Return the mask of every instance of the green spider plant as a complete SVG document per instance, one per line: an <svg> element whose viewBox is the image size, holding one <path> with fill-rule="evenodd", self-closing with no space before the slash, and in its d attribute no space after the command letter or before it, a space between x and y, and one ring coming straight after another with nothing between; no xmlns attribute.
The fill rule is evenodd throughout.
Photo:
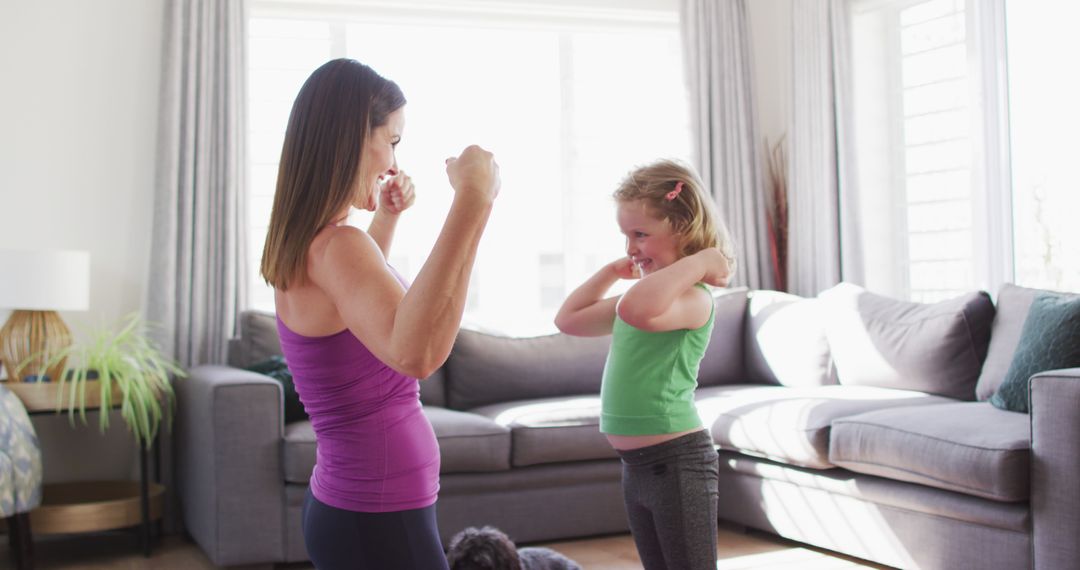
<svg viewBox="0 0 1080 570"><path fill-rule="evenodd" d="M100 391L100 405L99 424L102 432L108 428L110 414L106 412L118 403L112 401L114 384L119 390L121 415L139 443L149 449L156 436L163 418L170 426L175 403L169 376L185 377L186 373L175 363L163 356L147 335L147 326L138 313L132 313L121 319L116 331L103 326L92 332L85 343L75 343L49 356L42 369L46 369L66 358L66 363L58 378L57 411L62 411L66 392L69 417L73 423L76 411L84 424L86 423L86 392L88 380L97 380ZM170 413L166 416L163 412L163 405L169 406ZM30 363L30 358L20 368Z"/></svg>

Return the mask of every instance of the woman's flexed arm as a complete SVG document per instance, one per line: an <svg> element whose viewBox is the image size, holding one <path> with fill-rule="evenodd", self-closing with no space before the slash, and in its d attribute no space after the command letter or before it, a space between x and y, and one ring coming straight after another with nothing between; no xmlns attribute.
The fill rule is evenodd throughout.
<svg viewBox="0 0 1080 570"><path fill-rule="evenodd" d="M476 146L470 146L458 158L447 159L447 170L455 196L446 220L431 254L406 293L386 268L384 260L375 241L359 230L341 231L330 240L323 255L312 261L311 277L333 300L347 327L381 360L402 373L419 378L426 378L445 361L456 337L464 309L467 287L478 245L500 185L498 169L492 154Z"/></svg>

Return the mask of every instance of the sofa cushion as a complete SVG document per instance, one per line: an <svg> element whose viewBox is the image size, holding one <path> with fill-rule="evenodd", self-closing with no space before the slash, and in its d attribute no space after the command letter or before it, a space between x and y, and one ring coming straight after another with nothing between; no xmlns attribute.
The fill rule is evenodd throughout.
<svg viewBox="0 0 1080 570"><path fill-rule="evenodd" d="M419 381L420 391L420 400L424 406L442 407L446 407L445 367L441 367L437 369L428 377Z"/></svg>
<svg viewBox="0 0 1080 570"><path fill-rule="evenodd" d="M733 288L714 290L714 325L708 348L699 366L698 379L699 386L708 386L743 382L746 378L744 367L744 351L745 341L744 326L748 293L747 288Z"/></svg>
<svg viewBox="0 0 1080 570"><path fill-rule="evenodd" d="M746 378L764 383L788 386L810 386L833 385L837 383L824 326L825 320L820 299L809 299L777 291L759 290L751 293L748 305L746 331Z"/></svg>
<svg viewBox="0 0 1080 570"><path fill-rule="evenodd" d="M987 400L993 395L1004 380L1013 359L1032 302L1042 290L1026 288L1010 284L1004 284L999 291L996 300L997 309L992 328L992 333L987 356L976 387L976 395L979 400ZM1057 293L1070 298L1080 298L1079 294Z"/></svg>
<svg viewBox="0 0 1080 570"><path fill-rule="evenodd" d="M510 430L482 416L435 406L425 406L424 411L434 430L439 443L441 458L440 473L482 472L499 471L510 469L511 447L511 437Z"/></svg>
<svg viewBox="0 0 1080 570"><path fill-rule="evenodd" d="M227 361L230 366L245 368L268 360L282 354L277 326L275 312L248 310L241 313L238 320L239 337L229 340ZM438 406L445 406L446 400L443 368L440 368L427 378L420 382L420 399L425 405Z"/></svg>
<svg viewBox="0 0 1080 570"><path fill-rule="evenodd" d="M434 430L439 443L441 459L440 473L483 472L506 470L510 468L510 430L497 424L482 416L425 405L424 411ZM286 482L307 484L316 461L316 438L310 421L301 421L285 425L283 456Z"/></svg>
<svg viewBox="0 0 1080 570"><path fill-rule="evenodd" d="M599 429L600 399L596 395L536 399L496 404L473 409L469 411L490 419L499 425L510 429L512 436L511 464L515 467L551 463L613 458L618 457Z"/></svg>
<svg viewBox="0 0 1080 570"><path fill-rule="evenodd" d="M1037 373L1052 370L1080 367L1080 298L1043 292L1039 294L1032 303L1007 375L995 394L989 400L992 405L1001 409L1024 413L1028 412L1028 390L1029 378Z"/></svg>
<svg viewBox="0 0 1080 570"><path fill-rule="evenodd" d="M938 405L956 401L919 392L860 386L824 386L799 388L745 384L698 389L697 406L703 421L711 430L714 440L721 448L767 458L789 464L818 469L832 468L828 449L830 426L834 420L873 410L905 406Z"/></svg>
<svg viewBox="0 0 1080 570"><path fill-rule="evenodd" d="M995 309L986 292L973 292L950 300L927 304L902 301L871 293L852 284L841 283L818 296L825 302L827 312L826 331L840 384L914 390L965 400L975 400L975 388L986 353Z"/></svg>
<svg viewBox="0 0 1080 570"><path fill-rule="evenodd" d="M254 310L247 310L240 313L237 324L238 332L238 337L229 341L227 361L230 366L245 368L259 362L263 362L273 356L282 354L277 327L275 313L271 312Z"/></svg>
<svg viewBox="0 0 1080 570"><path fill-rule="evenodd" d="M286 424L284 430L283 455L283 464L285 481L292 483L308 483L316 461L316 443L315 436L310 420Z"/></svg>
<svg viewBox="0 0 1080 570"><path fill-rule="evenodd" d="M1012 360L1025 321L1031 304L1039 290L1026 288L1010 284L1004 284L998 292L996 299L996 311L992 327L992 333L987 355L976 388L977 400L987 400L995 393L1004 379Z"/></svg>
<svg viewBox="0 0 1080 570"><path fill-rule="evenodd" d="M1005 502L1026 501L1029 495L1030 428L1028 415L998 410L986 402L957 402L943 405L880 410L838 419L833 422L829 456L832 463L852 471L915 483Z"/></svg>
<svg viewBox="0 0 1080 570"><path fill-rule="evenodd" d="M458 335L453 349L445 366L447 373L447 396L449 407L460 410L471 409L496 403L580 394L599 394L602 373L611 337L582 338L560 334L523 338L502 337L462 328Z"/></svg>

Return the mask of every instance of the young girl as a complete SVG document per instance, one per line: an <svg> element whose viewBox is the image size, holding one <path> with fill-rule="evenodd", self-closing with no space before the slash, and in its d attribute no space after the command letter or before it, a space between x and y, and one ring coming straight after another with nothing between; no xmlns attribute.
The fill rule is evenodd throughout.
<svg viewBox="0 0 1080 570"><path fill-rule="evenodd" d="M697 372L713 328L713 298L706 285L725 286L735 264L730 241L694 171L672 161L660 161L631 172L616 189L617 222L626 239L626 256L606 265L568 296L556 317L556 326L566 334L581 336L614 335L602 379L600 429L622 458L624 499L638 552L645 569L716 569L718 454L694 407ZM619 279L639 279L624 295L604 298L606 291Z"/></svg>

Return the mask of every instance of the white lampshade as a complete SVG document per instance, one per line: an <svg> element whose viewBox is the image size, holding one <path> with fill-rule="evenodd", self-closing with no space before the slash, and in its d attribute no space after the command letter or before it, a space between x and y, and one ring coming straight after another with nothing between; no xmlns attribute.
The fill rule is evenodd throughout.
<svg viewBox="0 0 1080 570"><path fill-rule="evenodd" d="M0 280L0 309L62 311L86 311L89 307L90 254L84 251L50 250L0 250L0 267L4 273Z"/></svg>

